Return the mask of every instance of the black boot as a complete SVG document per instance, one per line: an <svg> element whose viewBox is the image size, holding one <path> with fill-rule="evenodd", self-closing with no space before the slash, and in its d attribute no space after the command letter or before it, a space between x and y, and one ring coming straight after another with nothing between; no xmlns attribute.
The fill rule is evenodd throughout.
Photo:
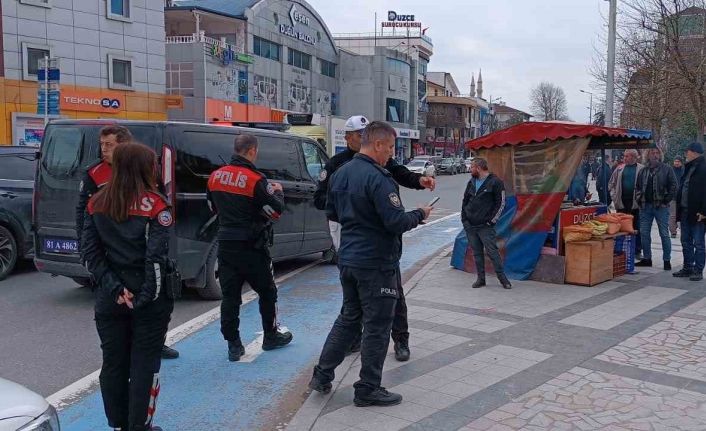
<svg viewBox="0 0 706 431"><path fill-rule="evenodd" d="M283 347L290 343L293 339L293 335L289 331L281 332L278 330L272 333L265 334L263 341L262 349L267 351Z"/></svg>
<svg viewBox="0 0 706 431"><path fill-rule="evenodd" d="M702 281L703 279L703 274L700 272L695 272L689 277L690 281Z"/></svg>
<svg viewBox="0 0 706 431"><path fill-rule="evenodd" d="M410 360L410 351L408 341L400 341L394 343L395 358L397 361L404 362Z"/></svg>
<svg viewBox="0 0 706 431"><path fill-rule="evenodd" d="M324 383L319 380L313 376L308 385L309 388L322 394L327 394L331 392L332 386L331 382Z"/></svg>
<svg viewBox="0 0 706 431"><path fill-rule="evenodd" d="M241 357L245 354L245 349L240 340L235 341L228 341L228 357L229 361L234 362L239 361Z"/></svg>
<svg viewBox="0 0 706 431"><path fill-rule="evenodd" d="M674 277L681 278L687 278L691 276L692 275L692 271L690 269L684 268L672 274Z"/></svg>
<svg viewBox="0 0 706 431"><path fill-rule="evenodd" d="M486 286L485 274L478 274L476 281L473 283L472 288L480 288Z"/></svg>
<svg viewBox="0 0 706 431"><path fill-rule="evenodd" d="M175 359L179 357L179 353L177 350L173 349L166 345L163 345L161 352L161 358L164 359Z"/></svg>
<svg viewBox="0 0 706 431"><path fill-rule="evenodd" d="M497 274L497 276L501 284L504 289L511 289L512 287L511 283L510 282L504 273L499 273L501 274Z"/></svg>
<svg viewBox="0 0 706 431"><path fill-rule="evenodd" d="M372 406L391 406L400 404L402 400L402 395L388 392L384 387L380 387L367 395L360 395L356 394L354 398L354 404L359 407Z"/></svg>
<svg viewBox="0 0 706 431"><path fill-rule="evenodd" d="M641 260L634 265L637 267L652 267L653 265L652 260L650 259L643 259Z"/></svg>
<svg viewBox="0 0 706 431"><path fill-rule="evenodd" d="M664 261L664 268L662 268L666 271L668 271L672 270L671 263L670 261Z"/></svg>

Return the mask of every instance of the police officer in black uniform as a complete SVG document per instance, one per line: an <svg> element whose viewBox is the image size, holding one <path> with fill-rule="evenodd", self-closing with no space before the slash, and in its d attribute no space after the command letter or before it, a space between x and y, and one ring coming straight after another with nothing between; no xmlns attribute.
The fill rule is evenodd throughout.
<svg viewBox="0 0 706 431"><path fill-rule="evenodd" d="M328 336L308 387L323 393L330 392L335 369L344 359L346 351L363 327L360 380L355 383L355 406L379 405L384 406L400 404L401 395L388 392L381 384L383 365L388 348L395 307L400 294L400 277L399 260L401 256L402 234L412 229L429 216L431 207L421 208L406 212L399 197L398 186L384 166L393 154L396 134L391 126L383 122L373 122L365 128L361 150L351 161L337 171L331 178L326 213L329 218L342 224L341 246L339 256L340 277L343 290L343 308Z"/></svg>
<svg viewBox="0 0 706 431"><path fill-rule="evenodd" d="M126 127L118 125L109 125L102 128L99 133L101 156L99 161L88 167L80 184L80 188L79 201L76 208L75 222L77 237L80 242L82 233L86 208L90 198L99 190L109 182L112 175L112 164L113 152L118 145L132 141L132 136L130 131ZM179 352L163 344L161 355L163 359L175 359L179 357Z"/></svg>
<svg viewBox="0 0 706 431"><path fill-rule="evenodd" d="M239 333L239 310L242 303L242 286L246 280L258 295L264 335L262 349L268 351L291 343L292 335L289 331L281 331L278 326L276 312L277 292L269 249L273 240L272 223L279 219L284 209L283 187L278 183L268 183L266 176L255 167L258 150L257 137L245 134L236 136L234 144L234 155L230 163L213 172L208 181L208 200L211 207L218 215L219 226L218 231L218 247L219 279L223 295L221 307L221 331L228 344L229 361L238 361L245 352Z"/></svg>
<svg viewBox="0 0 706 431"><path fill-rule="evenodd" d="M326 164L320 175L317 189L314 196L315 206L321 210L325 210L327 197L329 178L343 165L353 159L360 149L363 131L369 123L366 117L359 115L348 118L345 125L345 138L347 145L347 149L333 156ZM399 361L406 361L410 358L408 323L407 318L407 309L404 294L400 286L400 298L398 299L392 331L392 338L394 342L395 357ZM435 187L435 179L411 172L404 166L397 163L395 159L391 157L385 164L385 168L396 182L403 187L420 190L427 188L433 191ZM330 230L334 247L337 252L340 247L340 223L329 219ZM360 336L354 340L349 352L356 352L360 350Z"/></svg>
<svg viewBox="0 0 706 431"><path fill-rule="evenodd" d="M155 171L156 155L151 149L137 143L124 143L115 149L113 174L110 182L89 200L82 232L82 257L96 282L95 320L103 354L100 383L105 412L110 428L123 431L157 431L162 429L151 425L160 388L159 373L161 362L160 353L173 309L173 293L164 279L169 271L168 248L173 219L171 210L163 197L158 194Z"/></svg>

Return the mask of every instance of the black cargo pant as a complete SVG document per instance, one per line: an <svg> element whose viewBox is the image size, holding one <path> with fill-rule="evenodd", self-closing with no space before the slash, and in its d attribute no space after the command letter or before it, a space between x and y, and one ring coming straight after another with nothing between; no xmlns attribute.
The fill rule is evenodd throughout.
<svg viewBox="0 0 706 431"><path fill-rule="evenodd" d="M99 378L102 397L109 426L127 431L141 431L150 429L160 389L159 374L161 363L161 352L173 308L173 300L161 295L156 301L136 310L130 310L124 305L116 306L113 313L97 311L95 315L96 326L101 343L103 362Z"/></svg>
<svg viewBox="0 0 706 431"><path fill-rule="evenodd" d="M247 281L259 297L259 309L261 316L263 329L266 334L275 332L277 328L276 317L277 288L274 279L272 261L267 249L255 249L250 241L231 241L219 240L218 265L219 280L223 296L221 307L221 332L226 340L240 342L239 326L240 322L239 315L242 302L242 285Z"/></svg>
<svg viewBox="0 0 706 431"><path fill-rule="evenodd" d="M340 278L343 290L343 310L336 320L325 342L319 361L314 370L314 377L322 383L331 382L335 376L335 369L344 359L346 352L363 326L361 350L361 361L360 380L354 384L356 395L366 395L380 387L384 362L388 349L392 324L399 291L397 287L400 277L399 268L386 270L378 269L362 269L340 266Z"/></svg>
<svg viewBox="0 0 706 431"><path fill-rule="evenodd" d="M408 318L407 307L401 279L401 272L398 270L397 287L399 295L395 309L394 319L392 324L391 335L392 340L396 343L403 343L407 344L409 340ZM360 344L362 336L362 331L353 341L352 345L356 345ZM343 306L341 309L341 313L343 313Z"/></svg>

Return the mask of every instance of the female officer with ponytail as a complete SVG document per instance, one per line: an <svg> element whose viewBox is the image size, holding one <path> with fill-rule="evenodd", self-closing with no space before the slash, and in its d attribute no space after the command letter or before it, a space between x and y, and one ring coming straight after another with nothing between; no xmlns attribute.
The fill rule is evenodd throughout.
<svg viewBox="0 0 706 431"><path fill-rule="evenodd" d="M112 177L109 183L92 196L88 204L82 237L84 261L97 282L95 310L95 319L103 353L103 361L100 377L100 386L109 426L116 430L127 431L158 431L162 429L152 425L158 395L160 390L159 373L161 362L160 353L173 309L173 295L169 286L165 286L165 276L171 267L168 257L168 247L173 218L171 210L162 196L157 193L155 152L142 144L126 143L117 147L114 152Z"/></svg>

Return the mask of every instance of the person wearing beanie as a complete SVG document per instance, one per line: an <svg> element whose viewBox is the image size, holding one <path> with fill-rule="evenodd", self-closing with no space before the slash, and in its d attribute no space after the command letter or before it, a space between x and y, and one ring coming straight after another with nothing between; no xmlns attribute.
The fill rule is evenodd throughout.
<svg viewBox="0 0 706 431"><path fill-rule="evenodd" d="M677 236L678 222L676 214L677 212L676 195L674 199L670 204L669 231L670 229L671 238L676 238ZM680 156L676 156L674 159L672 168L674 172L677 182L677 189L681 183L682 178L684 173L683 158Z"/></svg>
<svg viewBox="0 0 706 431"><path fill-rule="evenodd" d="M686 160L685 171L677 197L677 216L681 226L681 239L684 261L684 265L681 270L673 274L675 277L688 278L692 281L702 281L704 268L706 261L706 160L704 160L704 149L702 144L695 142L688 145L686 152Z"/></svg>

